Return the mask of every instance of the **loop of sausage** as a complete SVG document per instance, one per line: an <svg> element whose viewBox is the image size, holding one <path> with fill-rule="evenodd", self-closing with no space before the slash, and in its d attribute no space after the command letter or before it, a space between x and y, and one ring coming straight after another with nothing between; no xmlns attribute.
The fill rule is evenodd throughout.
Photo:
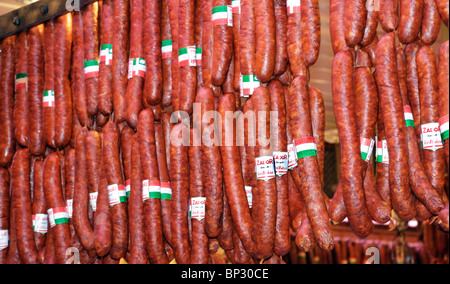
<svg viewBox="0 0 450 284"><path fill-rule="evenodd" d="M423 44L430 46L434 44L438 38L440 33L441 23L440 17L436 1L434 0L424 0L423 13L421 29L421 35L420 37Z"/></svg>
<svg viewBox="0 0 450 284"><path fill-rule="evenodd" d="M398 35L400 42L404 44L408 44L412 42L417 39L421 27L422 21L422 16L424 5L425 0L400 0L400 20L398 30Z"/></svg>
<svg viewBox="0 0 450 284"><path fill-rule="evenodd" d="M399 4L398 0L379 0L380 22L381 25L384 30L388 33L393 31L396 30L399 24L399 18L398 11L399 9L398 4Z"/></svg>
<svg viewBox="0 0 450 284"><path fill-rule="evenodd" d="M367 16L368 12L366 8L366 0L344 0L345 4L344 20L345 36L346 44L351 48L355 47L356 45L360 43L363 38L365 29Z"/></svg>
<svg viewBox="0 0 450 284"><path fill-rule="evenodd" d="M15 128L15 140L23 147L27 147L29 142L29 110L28 112L29 107L27 95L27 83L21 85L19 82L24 79L28 80L27 67L28 36L26 31L21 33L16 36L16 50L15 79L15 100L13 116L13 120Z"/></svg>

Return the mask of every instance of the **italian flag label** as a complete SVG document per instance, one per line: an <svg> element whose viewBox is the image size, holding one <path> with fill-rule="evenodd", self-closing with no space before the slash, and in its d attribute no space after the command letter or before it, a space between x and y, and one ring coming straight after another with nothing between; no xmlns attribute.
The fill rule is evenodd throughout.
<svg viewBox="0 0 450 284"><path fill-rule="evenodd" d="M241 14L240 1L241 0L232 0L232 13L236 13Z"/></svg>
<svg viewBox="0 0 450 284"><path fill-rule="evenodd" d="M101 47L99 58L99 62L102 63L107 66L112 65L113 54L112 45L113 44L102 44Z"/></svg>
<svg viewBox="0 0 450 284"><path fill-rule="evenodd" d="M415 127L415 125L412 111L410 106L409 105L405 105L407 106L404 106L404 115L407 128L408 127Z"/></svg>
<svg viewBox="0 0 450 284"><path fill-rule="evenodd" d="M65 204L67 212L69 216L69 218L72 218L73 216L73 199L69 199L65 201Z"/></svg>
<svg viewBox="0 0 450 284"><path fill-rule="evenodd" d="M261 84L257 77L254 75L241 75L240 86L241 87L240 92L240 96L243 97L250 97L253 93L255 89L261 86Z"/></svg>
<svg viewBox="0 0 450 284"><path fill-rule="evenodd" d="M387 164L389 164L389 156L388 145L387 140L382 140L382 147L383 151L382 158L382 163Z"/></svg>
<svg viewBox="0 0 450 284"><path fill-rule="evenodd" d="M144 180L143 187L148 187L144 190L149 193L148 194L149 199L161 199L161 186L159 181L157 180L148 181L150 180Z"/></svg>
<svg viewBox="0 0 450 284"><path fill-rule="evenodd" d="M135 58L133 59L129 59L128 74L128 79L130 79L133 77L140 77L144 78L145 77L146 69L146 64L145 59L141 58Z"/></svg>
<svg viewBox="0 0 450 284"><path fill-rule="evenodd" d="M201 47L197 47L196 50L196 66L201 66L202 64L202 49Z"/></svg>
<svg viewBox="0 0 450 284"><path fill-rule="evenodd" d="M85 79L94 78L94 77L98 77L99 69L99 64L97 60L87 61L85 59L84 64L84 69Z"/></svg>
<svg viewBox="0 0 450 284"><path fill-rule="evenodd" d="M23 89L27 90L28 84L28 78L27 73L18 73L20 74L16 74L15 79L15 91L17 91L21 89Z"/></svg>
<svg viewBox="0 0 450 284"><path fill-rule="evenodd" d="M361 156L363 160L364 161L369 162L372 155L374 145L375 141L373 139L361 138L360 137L361 149Z"/></svg>
<svg viewBox="0 0 450 284"><path fill-rule="evenodd" d="M125 187L124 185L120 185L114 184L108 186L108 190L110 205L112 207L120 203L124 203L127 201L126 198L126 192Z"/></svg>
<svg viewBox="0 0 450 284"><path fill-rule="evenodd" d="M300 13L300 0L287 0L286 2L287 10L287 14L289 15L295 13Z"/></svg>
<svg viewBox="0 0 450 284"><path fill-rule="evenodd" d="M288 150L288 169L291 170L297 166L297 156L295 151L295 147L294 144L290 144L287 146Z"/></svg>
<svg viewBox="0 0 450 284"><path fill-rule="evenodd" d="M222 25L226 25L230 27L234 26L233 25L232 7L233 6L230 5L226 6L218 6L213 8L212 21L213 26Z"/></svg>
<svg viewBox="0 0 450 284"><path fill-rule="evenodd" d="M55 99L54 90L46 90L48 91L44 91L43 96L43 107L55 107Z"/></svg>
<svg viewBox="0 0 450 284"><path fill-rule="evenodd" d="M172 192L172 191L171 187L170 182L161 182L161 199L164 199L171 200Z"/></svg>
<svg viewBox="0 0 450 284"><path fill-rule="evenodd" d="M316 157L317 155L317 148L314 137L305 137L303 138L295 139L294 142L297 154L297 158L299 159L307 157Z"/></svg>
<svg viewBox="0 0 450 284"><path fill-rule="evenodd" d="M376 137L376 162L381 163L383 162L383 150L382 141L378 141L378 137Z"/></svg>
<svg viewBox="0 0 450 284"><path fill-rule="evenodd" d="M439 128L439 123L431 123L427 124L421 125L421 145L424 150L429 150L436 151L441 148L443 148L443 146L440 127Z"/></svg>
<svg viewBox="0 0 450 284"><path fill-rule="evenodd" d="M33 231L37 233L46 234L48 231L48 215L46 214L34 214L36 215L32 215Z"/></svg>
<svg viewBox="0 0 450 284"><path fill-rule="evenodd" d="M48 218L51 228L53 228L57 225L62 224L68 224L69 222L69 215L66 208L64 207L60 207L58 208L49 209L48 212Z"/></svg>
<svg viewBox="0 0 450 284"><path fill-rule="evenodd" d="M197 51L196 46L187 46L189 47L181 48L179 51L179 68L187 66L192 67L196 67L196 55Z"/></svg>
<svg viewBox="0 0 450 284"><path fill-rule="evenodd" d="M125 184L126 194L127 199L128 199L130 195L131 187L130 180L126 180Z"/></svg>
<svg viewBox="0 0 450 284"><path fill-rule="evenodd" d="M246 194L249 207L250 208L252 208L252 187L250 186L245 186L245 192Z"/></svg>
<svg viewBox="0 0 450 284"><path fill-rule="evenodd" d="M442 141L443 141L449 138L449 116L447 113L447 115L441 118L440 117L439 123L440 127L441 137Z"/></svg>
<svg viewBox="0 0 450 284"><path fill-rule="evenodd" d="M189 214L190 218L194 219L201 220L205 218L205 211L206 197L194 197L190 199L189 204Z"/></svg>
<svg viewBox="0 0 450 284"><path fill-rule="evenodd" d="M173 43L171 39L163 41L162 42L162 59L164 59L171 58L172 56L173 47Z"/></svg>
<svg viewBox="0 0 450 284"><path fill-rule="evenodd" d="M89 202L94 213L95 212L96 212L97 207L95 206L97 206L98 192L92 192L94 193L89 193Z"/></svg>
<svg viewBox="0 0 450 284"><path fill-rule="evenodd" d="M0 230L0 251L8 247L9 245L9 235L8 230Z"/></svg>
<svg viewBox="0 0 450 284"><path fill-rule="evenodd" d="M275 178L275 170L274 166L273 157L271 156L263 156L261 157L255 158L256 170L256 176L257 180L262 180L267 181L273 178Z"/></svg>
<svg viewBox="0 0 450 284"><path fill-rule="evenodd" d="M281 176L287 173L288 171L288 152L274 152L273 155L275 167L275 171L277 176Z"/></svg>

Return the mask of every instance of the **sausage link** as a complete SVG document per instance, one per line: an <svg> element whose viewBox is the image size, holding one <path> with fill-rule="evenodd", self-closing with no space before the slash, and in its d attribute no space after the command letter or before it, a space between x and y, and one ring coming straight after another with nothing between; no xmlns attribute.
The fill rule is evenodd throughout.
<svg viewBox="0 0 450 284"><path fill-rule="evenodd" d="M233 53L232 56L228 70L225 81L224 82L221 87L221 91L223 95L224 94L230 93L234 94L234 88L233 83L234 85L234 80L235 74L234 76L235 68L235 61Z"/></svg>
<svg viewBox="0 0 450 284"><path fill-rule="evenodd" d="M90 195L94 195L98 196L98 191L100 179L101 172L102 152L102 143L100 133L96 131L91 130L86 134L85 143L85 150L87 178L88 190ZM94 212L94 220L96 216L95 213L96 210L93 210Z"/></svg>
<svg viewBox="0 0 450 284"><path fill-rule="evenodd" d="M111 114L113 109L112 78L112 62L110 56L112 56L113 48L112 43L115 36L115 31L111 27L115 24L113 10L113 0L103 0L101 7L100 18L100 32L99 36L101 36L100 43L99 73L98 80L98 104L99 112L105 115Z"/></svg>
<svg viewBox="0 0 450 284"><path fill-rule="evenodd" d="M294 77L305 72L304 62L302 50L302 31L301 27L302 21L301 10L294 7L288 7L287 37L287 49L289 61L290 68Z"/></svg>
<svg viewBox="0 0 450 284"><path fill-rule="evenodd" d="M317 148L317 159L319 168L320 178L323 187L324 184L324 171L325 149L325 125L326 121L325 114L325 107L324 103L323 96L320 90L314 87L310 86L308 87L310 98L309 102L310 106L312 129L313 133L313 137L315 137Z"/></svg>
<svg viewBox="0 0 450 284"><path fill-rule="evenodd" d="M414 119L417 139L420 144L420 123L421 119L420 112L419 82L419 77L417 68L416 57L418 51L422 45L418 42L416 42L407 45L404 50L406 58L406 72L407 92L409 101L411 106Z"/></svg>
<svg viewBox="0 0 450 284"><path fill-rule="evenodd" d="M172 59L171 63L172 89L172 107L175 112L179 110L179 98L178 96L180 80L180 70L178 60L178 54L180 46L179 43L179 0L167 0L168 5L169 19L171 31L172 39ZM205 46L202 47L205 49Z"/></svg>
<svg viewBox="0 0 450 284"><path fill-rule="evenodd" d="M235 93L240 91L240 76L241 72L240 59L240 29L241 7L240 0L232 0L233 25L233 40L234 62L234 81L233 85ZM282 26L278 26L279 30L277 28L277 49L283 41L279 36L282 32L281 30ZM286 33L286 29L287 15L284 24L284 29L285 29L284 33ZM286 62L287 60L287 53L286 56ZM274 7L277 9L277 6ZM286 42L286 39L283 40Z"/></svg>
<svg viewBox="0 0 450 284"><path fill-rule="evenodd" d="M368 12L366 8L366 0L345 0L345 7L344 19L345 37L346 43L348 47L353 48L362 41L366 24L367 16Z"/></svg>
<svg viewBox="0 0 450 284"><path fill-rule="evenodd" d="M373 66L374 67L376 59L376 57L375 53L379 40L378 35L375 35L375 37L373 41L368 45L362 48L362 50L369 54L370 59Z"/></svg>
<svg viewBox="0 0 450 284"><path fill-rule="evenodd" d="M303 217L306 214L304 210L304 204L301 196L292 177L292 171L289 171L288 177L289 203L290 227L291 225L292 231L296 233L302 225Z"/></svg>
<svg viewBox="0 0 450 284"><path fill-rule="evenodd" d="M328 212L331 220L334 224L338 224L342 222L348 215L348 212L344 202L343 192L342 185L342 180L338 185L336 190L328 206Z"/></svg>
<svg viewBox="0 0 450 284"><path fill-rule="evenodd" d="M62 195L62 191L60 169L60 160L58 153L54 152L47 156L44 162L44 191L47 207L50 209L65 208L64 200ZM56 264L65 264L67 259L66 252L69 247L70 236L68 223L63 222L63 223L55 225L51 230L52 239L54 246Z"/></svg>
<svg viewBox="0 0 450 284"><path fill-rule="evenodd" d="M33 198L32 209L32 215L35 216L38 214L47 215L47 208L45 200L43 185L43 165L44 165L43 161L36 161L34 165L34 172L33 176L34 184ZM40 252L44 248L46 240L46 234L39 232L34 232L34 238L36 245L37 251Z"/></svg>
<svg viewBox="0 0 450 284"><path fill-rule="evenodd" d="M144 18L143 35L144 55L147 63L145 81L143 92L143 101L145 106L152 105L156 105L161 102L162 94L162 86L161 47L161 1L144 1Z"/></svg>
<svg viewBox="0 0 450 284"><path fill-rule="evenodd" d="M102 145L103 153L103 162L105 166L105 175L106 173L108 187L112 185L116 185L118 186L123 185L123 179L121 170L119 149L120 151L120 134L117 125L110 120L103 129L103 147ZM110 254L113 259L119 259L125 256L128 244L128 229L127 206L125 203L120 203L115 205L111 208L112 220L113 241Z"/></svg>
<svg viewBox="0 0 450 284"><path fill-rule="evenodd" d="M132 141L133 133L134 135L134 130L130 127L127 124L121 131L121 154L123 166L123 170L126 186L130 185L131 172L132 166L131 157L132 159L132 149L130 141Z"/></svg>
<svg viewBox="0 0 450 284"><path fill-rule="evenodd" d="M380 23L383 29L388 33L393 31L396 30L399 24L398 5L398 0L379 0L380 18Z"/></svg>
<svg viewBox="0 0 450 284"><path fill-rule="evenodd" d="M196 61L197 69L196 67L197 85L197 89L199 89L202 85L203 87L203 79L202 74L203 76L202 65L202 60L201 56L203 52L202 50L203 32L203 8L201 4L201 1L196 1L195 7L194 30L194 40L196 48Z"/></svg>
<svg viewBox="0 0 450 284"><path fill-rule="evenodd" d="M274 0L261 0L258 4L253 6L253 8L255 19L255 37L256 37L254 71L255 74L261 82L267 82L272 78L275 64L275 52L276 48L275 37L276 34L275 29L276 28L274 6Z"/></svg>
<svg viewBox="0 0 450 284"><path fill-rule="evenodd" d="M363 188L363 175L360 151L358 148L360 140L358 136L356 122L356 114L354 106L355 100L353 88L352 68L353 64L351 53L348 51L342 51L336 55L333 63L332 74L333 100L334 108L341 145L342 158L341 163L342 173L341 180L344 202L348 211L349 222L352 229L360 237L369 235L372 232L373 228L367 208L365 204Z"/></svg>
<svg viewBox="0 0 450 284"><path fill-rule="evenodd" d="M447 205L439 214L437 222L444 231L448 232L449 230L449 206Z"/></svg>
<svg viewBox="0 0 450 284"><path fill-rule="evenodd" d="M85 7L82 11L83 28L83 32L84 60L88 62L91 61L96 61L96 64L98 64L98 53L99 49L98 45L99 39L99 30L98 15L99 11L98 2L95 2ZM86 97L86 101L87 111L88 115L93 116L97 114L99 108L98 89L98 73L94 76L85 77L85 86L86 94L90 94Z"/></svg>
<svg viewBox="0 0 450 284"><path fill-rule="evenodd" d="M162 53L161 67L162 73L162 107L169 107L172 103L172 61L174 58L170 50ZM173 48L173 41L171 31L171 27L169 17L168 4L168 0L163 0L161 10L161 35L162 45L172 48Z"/></svg>
<svg viewBox="0 0 450 284"><path fill-rule="evenodd" d="M15 139L22 147L27 147L29 142L29 135L28 131L29 127L29 119L27 91L28 78L27 69L27 64L28 36L27 32L23 32L17 35L15 45L16 49L15 68L15 99L13 116L13 120L15 128Z"/></svg>
<svg viewBox="0 0 450 284"><path fill-rule="evenodd" d="M217 238L221 247L224 251L229 253L233 251L234 250L233 233L233 228L234 230L233 223L230 208L226 194L224 194L223 202L224 202L223 206L224 206L222 221L223 219L223 228L221 232Z"/></svg>
<svg viewBox="0 0 450 284"><path fill-rule="evenodd" d="M408 44L416 40L418 36L422 22L422 15L424 8L424 4L425 0L400 0L400 20L398 30L398 35L400 42L404 44Z"/></svg>
<svg viewBox="0 0 450 284"><path fill-rule="evenodd" d="M44 134L47 146L52 148L56 148L55 143L55 98L54 96L55 80L54 76L55 72L54 70L55 66L54 61L54 44L55 40L54 29L55 22L52 20L45 24L44 29L44 57L45 63L44 100L47 93L48 97L49 104L44 101L43 105L44 107L43 115L44 125Z"/></svg>
<svg viewBox="0 0 450 284"><path fill-rule="evenodd" d="M439 90L439 115L441 120L444 124L446 120L448 126L449 106L449 41L445 41L441 46L439 54L438 78ZM442 134L444 142L444 148L447 165L449 168L449 148L448 131L446 135ZM447 117L447 119L444 118Z"/></svg>
<svg viewBox="0 0 450 284"><path fill-rule="evenodd" d="M279 76L283 74L286 70L289 59L288 60L287 47L287 13L286 0L274 0L275 29L275 45L276 43L275 51L275 55L274 76ZM238 43L235 38L235 50L236 48L236 43ZM233 14L234 18L237 14ZM238 13L237 17L241 16ZM235 35L236 38L236 32Z"/></svg>
<svg viewBox="0 0 450 284"><path fill-rule="evenodd" d="M13 114L14 110L14 80L15 46L15 36L12 36L3 40L0 47L1 51L1 74L0 91L2 95L0 101L0 126L2 130L2 135L0 135L0 166L5 167L9 166L13 158L15 150Z"/></svg>
<svg viewBox="0 0 450 284"><path fill-rule="evenodd" d="M449 1L447 0L436 0L440 16L442 20L447 27L449 27Z"/></svg>
<svg viewBox="0 0 450 284"><path fill-rule="evenodd" d="M377 0L368 0L366 3L367 13L367 17L363 37L359 45L364 46L366 46L373 42L375 38L377 33L377 29L379 21L379 11L376 6Z"/></svg>
<svg viewBox="0 0 450 284"><path fill-rule="evenodd" d="M254 74L255 70L256 52L256 39L255 26L256 19L254 9L255 4L254 0L249 0L240 2L241 15L240 18L240 40L239 45L240 73L244 75L250 75Z"/></svg>
<svg viewBox="0 0 450 284"><path fill-rule="evenodd" d="M345 11L346 7L345 2L347 1L337 0L330 0L330 23L334 23L330 27L330 33L334 54L336 54L342 50L347 49L347 46L345 36L345 25L344 27ZM288 38L289 40L289 35Z"/></svg>
<svg viewBox="0 0 450 284"><path fill-rule="evenodd" d="M389 149L389 179L392 201L392 207L403 220L411 220L415 215L413 201L411 192L409 188L409 177L407 173L408 153L406 137L406 127L401 99L397 68L396 64L395 43L395 33L389 33L381 38L376 53L376 80L379 92L380 109L383 116L388 149Z"/></svg>
<svg viewBox="0 0 450 284"><path fill-rule="evenodd" d="M11 236L10 215L10 190L9 175L8 170L4 168L0 168L0 230L2 231L6 230L8 235ZM8 251L8 247L0 249L0 264L6 264L7 262Z"/></svg>
<svg viewBox="0 0 450 284"><path fill-rule="evenodd" d="M112 73L112 86L113 98L114 120L117 124L125 121L126 107L126 92L128 80L127 78L128 64L128 57L127 53L129 42L129 37L128 39L130 21L128 9L129 11L129 0L115 0L113 4L113 14L115 26L115 35L112 39L113 50Z"/></svg>
<svg viewBox="0 0 450 284"><path fill-rule="evenodd" d="M234 253L234 264L249 264L251 258L250 254L248 254L243 245L235 229L233 232Z"/></svg>
<svg viewBox="0 0 450 284"><path fill-rule="evenodd" d="M304 62L304 65L307 67L314 65L318 59L320 50L321 36L321 28L320 15L319 0L308 0L302 1L301 10L302 44L301 44Z"/></svg>
<svg viewBox="0 0 450 284"><path fill-rule="evenodd" d="M424 0L423 10L423 14L421 28L421 39L423 44L430 46L434 44L438 38L440 33L441 23L440 17L437 5L436 0Z"/></svg>
<svg viewBox="0 0 450 284"><path fill-rule="evenodd" d="M382 152L380 153L376 153L381 155L379 158L377 155L376 178L376 188L378 192L382 198L388 205L392 207L392 203L391 199L389 181L390 181L389 170L389 164L383 163L382 160ZM381 111L379 111L377 125L377 136L378 134L377 147L383 151L382 144L386 139L385 126L383 115Z"/></svg>

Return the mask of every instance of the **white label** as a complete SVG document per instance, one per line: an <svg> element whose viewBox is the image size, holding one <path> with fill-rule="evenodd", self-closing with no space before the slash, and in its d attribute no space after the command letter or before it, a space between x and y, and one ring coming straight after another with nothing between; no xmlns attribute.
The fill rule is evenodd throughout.
<svg viewBox="0 0 450 284"><path fill-rule="evenodd" d="M189 207L190 209L190 217L193 219L201 220L205 218L205 211L206 197L195 197L190 199Z"/></svg>
<svg viewBox="0 0 450 284"><path fill-rule="evenodd" d="M113 184L108 186L108 192L110 204L111 207L120 203L120 198L118 185L117 184Z"/></svg>
<svg viewBox="0 0 450 284"><path fill-rule="evenodd" d="M142 183L142 201L144 202L149 199L149 180L143 180Z"/></svg>
<svg viewBox="0 0 450 284"><path fill-rule="evenodd" d="M0 250L2 250L8 247L9 243L9 237L8 230L0 230Z"/></svg>
<svg viewBox="0 0 450 284"><path fill-rule="evenodd" d="M245 186L245 190L246 194L249 207L250 208L252 208L252 187L250 186Z"/></svg>
<svg viewBox="0 0 450 284"><path fill-rule="evenodd" d="M281 176L287 173L288 171L288 152L274 152L273 155L274 159L275 169L276 175Z"/></svg>
<svg viewBox="0 0 450 284"><path fill-rule="evenodd" d="M97 201L98 197L98 192L93 192L95 193L89 193L89 200L91 207L94 213L95 212L96 212Z"/></svg>
<svg viewBox="0 0 450 284"><path fill-rule="evenodd" d="M442 139L440 130L439 123L431 123L427 124L421 125L421 134L422 148L425 150L430 150L435 151L443 147Z"/></svg>
<svg viewBox="0 0 450 284"><path fill-rule="evenodd" d="M261 157L255 158L256 168L256 176L257 180L264 180L266 181L275 178L275 172L274 168L273 157L271 156L265 156Z"/></svg>
<svg viewBox="0 0 450 284"><path fill-rule="evenodd" d="M383 150L382 159L382 163L387 164L389 164L389 154L387 140L382 140L382 152Z"/></svg>
<svg viewBox="0 0 450 284"><path fill-rule="evenodd" d="M73 199L69 199L68 201L67 199L65 203L67 211L70 219L71 218L73 217Z"/></svg>
<svg viewBox="0 0 450 284"><path fill-rule="evenodd" d="M287 0L286 2L287 10L287 14L289 15L295 13L300 13L300 0Z"/></svg>
<svg viewBox="0 0 450 284"><path fill-rule="evenodd" d="M290 170L294 168L298 165L297 160L297 155L296 153L294 144L289 144L288 147L288 169L290 169Z"/></svg>
<svg viewBox="0 0 450 284"><path fill-rule="evenodd" d="M33 218L33 231L37 233L46 234L48 231L48 215L46 214L37 214L32 216Z"/></svg>

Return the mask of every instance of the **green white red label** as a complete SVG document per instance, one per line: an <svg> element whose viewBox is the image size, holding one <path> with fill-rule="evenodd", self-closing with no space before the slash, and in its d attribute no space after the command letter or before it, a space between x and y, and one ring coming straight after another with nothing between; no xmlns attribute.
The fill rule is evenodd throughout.
<svg viewBox="0 0 450 284"><path fill-rule="evenodd" d="M286 2L287 10L287 14L289 15L295 13L300 13L300 0L287 0Z"/></svg>
<svg viewBox="0 0 450 284"><path fill-rule="evenodd" d="M96 212L97 207L95 206L97 206L98 192L92 192L94 193L89 193L89 200L91 207L94 213L95 212Z"/></svg>
<svg viewBox="0 0 450 284"><path fill-rule="evenodd" d="M113 54L112 45L113 44L102 44L101 47L99 58L99 62L102 63L104 63L104 65L112 65Z"/></svg>
<svg viewBox="0 0 450 284"><path fill-rule="evenodd" d="M46 234L48 231L48 215L46 214L34 214L36 215L32 215L33 231L37 233Z"/></svg>
<svg viewBox="0 0 450 284"><path fill-rule="evenodd" d="M382 140L382 147L383 151L382 158L382 163L387 164L389 164L389 153L387 140Z"/></svg>
<svg viewBox="0 0 450 284"><path fill-rule="evenodd" d="M314 137L302 137L304 138L295 139L294 142L297 154L297 158L299 159L309 157L316 157L317 155L317 148L316 144L315 139Z"/></svg>
<svg viewBox="0 0 450 284"><path fill-rule="evenodd" d="M52 90L46 90L48 91L44 91L43 96L43 107L55 107L55 98L54 91Z"/></svg>
<svg viewBox="0 0 450 284"><path fill-rule="evenodd" d="M196 66L201 66L202 64L202 49L201 47L197 47L196 50Z"/></svg>
<svg viewBox="0 0 450 284"><path fill-rule="evenodd" d="M108 186L108 192L110 204L111 207L120 203L124 203L127 202L126 195L125 185L120 185L114 184Z"/></svg>
<svg viewBox="0 0 450 284"><path fill-rule="evenodd" d="M205 218L205 211L206 197L194 197L189 200L189 212L190 218L194 219L201 220Z"/></svg>
<svg viewBox="0 0 450 284"><path fill-rule="evenodd" d="M72 218L73 216L73 199L69 199L65 201L65 204L67 212L69 216L69 218Z"/></svg>
<svg viewBox="0 0 450 284"><path fill-rule="evenodd" d="M179 51L179 68L187 66L192 67L196 67L196 55L197 51L196 46L187 46L189 47L181 48Z"/></svg>
<svg viewBox="0 0 450 284"><path fill-rule="evenodd" d="M250 97L253 93L255 89L261 86L261 84L256 75L241 75L240 78L240 96L243 97Z"/></svg>
<svg viewBox="0 0 450 284"><path fill-rule="evenodd" d="M232 0L232 12L233 14L237 13L239 14L241 13L240 0Z"/></svg>
<svg viewBox="0 0 450 284"><path fill-rule="evenodd" d="M363 160L364 161L369 162L372 155L374 145L375 141L373 139L363 138L361 136L360 140L361 148L361 156Z"/></svg>
<svg viewBox="0 0 450 284"><path fill-rule="evenodd" d="M51 228L53 228L57 225L62 224L68 224L69 222L69 215L67 211L66 207L59 207L57 208L49 209L48 212L48 218Z"/></svg>
<svg viewBox="0 0 450 284"><path fill-rule="evenodd" d="M212 24L213 26L222 25L226 25L230 27L234 26L233 25L232 7L233 6L230 5L226 6L220 6L214 7L212 13Z"/></svg>
<svg viewBox="0 0 450 284"><path fill-rule="evenodd" d="M378 141L378 137L376 137L376 162L381 163L382 163L383 159L383 150L382 141Z"/></svg>
<svg viewBox="0 0 450 284"><path fill-rule="evenodd" d="M0 230L0 251L8 247L9 245L9 235L8 230Z"/></svg>
<svg viewBox="0 0 450 284"><path fill-rule="evenodd" d="M281 176L287 173L288 171L288 152L274 152L273 155L275 168L275 172L277 176Z"/></svg>
<svg viewBox="0 0 450 284"><path fill-rule="evenodd" d="M427 124L421 125L421 143L422 149L427 150L437 151L438 149L443 148L443 146L440 127L438 123L429 123Z"/></svg>
<svg viewBox="0 0 450 284"><path fill-rule="evenodd" d="M439 121L441 136L442 141L443 141L449 138L449 116L448 114L444 116L443 116Z"/></svg>
<svg viewBox="0 0 450 284"><path fill-rule="evenodd" d="M250 208L252 208L252 187L250 186L245 186L245 191L249 207Z"/></svg>
<svg viewBox="0 0 450 284"><path fill-rule="evenodd" d="M161 182L161 199L164 199L171 200L172 192L172 191L171 187L170 182Z"/></svg>
<svg viewBox="0 0 450 284"><path fill-rule="evenodd" d="M144 180L142 184L143 188L143 192L148 192L148 198L150 199L157 198L155 199L160 199L161 197L161 186L159 181L157 180L151 180L153 181L148 180Z"/></svg>
<svg viewBox="0 0 450 284"><path fill-rule="evenodd" d="M85 79L94 78L94 77L98 77L99 69L99 64L97 60L87 61L85 59L84 64L84 69Z"/></svg>
<svg viewBox="0 0 450 284"><path fill-rule="evenodd" d="M411 107L409 105L405 105L407 106L404 106L404 112L405 122L407 127L415 127L414 119Z"/></svg>
<svg viewBox="0 0 450 284"><path fill-rule="evenodd" d="M126 195L127 199L129 198L131 190L131 185L130 180L126 180L125 185Z"/></svg>
<svg viewBox="0 0 450 284"><path fill-rule="evenodd" d="M171 58L172 56L173 46L173 42L170 38L169 40L162 41L162 59Z"/></svg>
<svg viewBox="0 0 450 284"><path fill-rule="evenodd" d="M20 74L16 74L15 79L15 91L17 91L21 89L23 89L27 90L28 84L28 78L27 73L18 73Z"/></svg>
<svg viewBox="0 0 450 284"><path fill-rule="evenodd" d="M128 79L130 79L133 77L140 77L144 78L145 77L146 69L146 64L145 59L141 58L132 58L134 59L129 59L128 74Z"/></svg>
<svg viewBox="0 0 450 284"><path fill-rule="evenodd" d="M275 178L275 171L273 157L271 156L261 156L263 157L259 157L255 158L256 170L256 176L257 180L262 180L266 181Z"/></svg>
<svg viewBox="0 0 450 284"><path fill-rule="evenodd" d="M297 155L296 153L294 144L290 144L287 146L288 152L288 169L291 170L297 166Z"/></svg>

